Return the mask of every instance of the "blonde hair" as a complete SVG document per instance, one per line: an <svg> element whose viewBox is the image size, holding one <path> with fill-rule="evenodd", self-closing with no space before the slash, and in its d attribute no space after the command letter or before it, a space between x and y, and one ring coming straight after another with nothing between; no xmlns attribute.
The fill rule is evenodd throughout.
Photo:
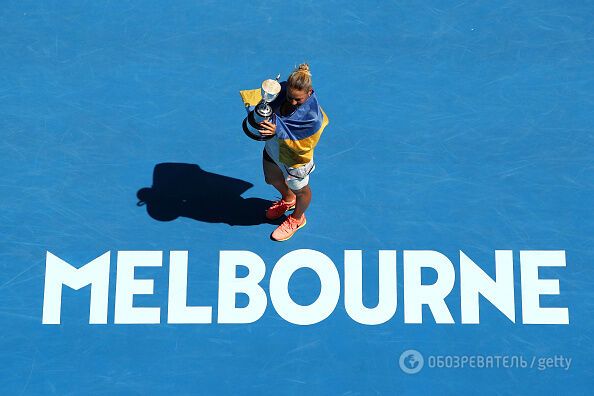
<svg viewBox="0 0 594 396"><path fill-rule="evenodd" d="M310 69L308 63L303 63L296 67L290 75L288 79L288 86L296 90L309 92L312 88L312 82Z"/></svg>

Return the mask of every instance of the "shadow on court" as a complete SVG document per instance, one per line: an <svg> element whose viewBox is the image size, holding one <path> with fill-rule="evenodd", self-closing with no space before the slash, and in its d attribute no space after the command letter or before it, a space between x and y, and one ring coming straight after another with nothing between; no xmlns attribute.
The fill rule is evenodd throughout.
<svg viewBox="0 0 594 396"><path fill-rule="evenodd" d="M238 225L246 226L265 223L278 224L280 221L270 221L265 218L264 214L271 201L258 198L242 198L241 194L253 187L251 183L238 179L205 171L195 164L177 163L160 163L155 166L153 173L153 186L140 189L137 193L139 207L146 205L148 214L153 218L160 221L171 221L181 216L208 223L225 223L233 226Z"/></svg>

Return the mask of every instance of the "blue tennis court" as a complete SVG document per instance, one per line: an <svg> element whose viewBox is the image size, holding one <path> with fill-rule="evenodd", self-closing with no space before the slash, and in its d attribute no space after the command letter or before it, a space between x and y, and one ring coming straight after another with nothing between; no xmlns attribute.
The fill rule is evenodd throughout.
<svg viewBox="0 0 594 396"><path fill-rule="evenodd" d="M593 295L590 279L594 257L594 153L594 56L593 3L585 1L457 1L393 2L371 1L90 2L48 1L4 1L0 16L0 153L2 157L0 265L0 387L5 394L321 394L590 394L594 383L592 354ZM330 121L315 151L316 170L311 174L312 203L307 212L307 226L285 243L271 242L269 235L279 223L264 219L263 211L278 195L262 178L262 143L247 139L240 126L246 115L239 93L281 73L281 81L302 61L310 64L315 92ZM278 314L270 300L269 285L273 267L284 255L302 249L316 250L334 262L341 280L340 300L327 319L308 326L293 325ZM222 251L250 251L260 257L267 268L261 285L268 295L266 311L250 324L217 324L220 255ZM455 286L445 300L455 323L438 324L428 306L422 307L422 324L404 323L404 251L438 251L451 261L456 274ZM110 251L107 324L89 324L91 287L62 289L60 325L42 324L47 252L78 268ZM480 298L480 324L461 323L460 250L494 278L496 250L513 251L515 324L485 298ZM346 249L363 251L363 302L368 308L378 305L379 250L397 250L397 311L391 319L380 325L362 325L351 318L345 309L343 280ZM558 279L559 293L540 296L541 307L568 309L569 324L527 324L522 321L520 251L565 251L566 267L541 268L540 279ZM153 280L154 292L134 295L134 307L160 308L157 324L117 324L115 318L118 251L162 251L162 266L137 266L135 279ZM212 306L212 324L168 324L170 251L188 251L187 306ZM314 303L324 287L313 269L296 270L287 287L294 301L303 306ZM496 358L497 365L450 366L464 356ZM419 362L400 359L410 349L424 357L424 367L417 373L405 372ZM436 283L436 272L423 270L423 284ZM244 307L251 302L243 293L236 302ZM167 197L154 196L156 190L167 191Z"/></svg>

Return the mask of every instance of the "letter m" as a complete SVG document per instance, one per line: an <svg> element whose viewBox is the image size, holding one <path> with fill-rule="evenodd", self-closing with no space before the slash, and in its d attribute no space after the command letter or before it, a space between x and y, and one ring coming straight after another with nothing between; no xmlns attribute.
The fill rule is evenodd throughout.
<svg viewBox="0 0 594 396"><path fill-rule="evenodd" d="M77 291L87 285L91 284L90 310L89 324L103 324L107 323L110 262L110 251L105 253L99 257L77 269L48 251L46 257L46 270L44 294L42 324L60 324L62 292L62 286L65 285Z"/></svg>

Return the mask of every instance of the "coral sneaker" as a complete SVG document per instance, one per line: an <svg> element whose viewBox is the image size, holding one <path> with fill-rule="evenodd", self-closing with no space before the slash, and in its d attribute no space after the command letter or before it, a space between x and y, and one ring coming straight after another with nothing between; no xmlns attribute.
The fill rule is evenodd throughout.
<svg viewBox="0 0 594 396"><path fill-rule="evenodd" d="M267 209L266 214L266 218L270 220L274 220L282 217L286 211L296 208L295 207L296 200L291 202L287 202L282 199L275 202Z"/></svg>
<svg viewBox="0 0 594 396"><path fill-rule="evenodd" d="M271 239L281 242L290 239L295 233L299 229L306 225L306 219L304 214L301 220L296 219L290 214L286 219L271 235Z"/></svg>

